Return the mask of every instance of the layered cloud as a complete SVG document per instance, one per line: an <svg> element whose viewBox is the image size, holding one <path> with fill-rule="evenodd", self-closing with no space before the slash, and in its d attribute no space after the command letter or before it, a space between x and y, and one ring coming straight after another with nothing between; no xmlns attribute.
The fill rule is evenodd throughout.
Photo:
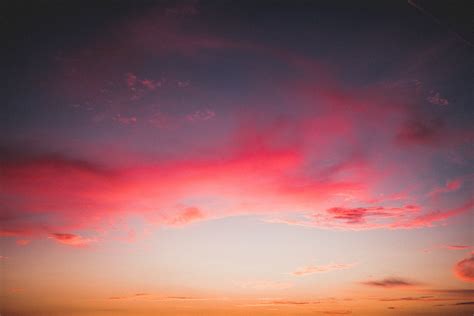
<svg viewBox="0 0 474 316"><path fill-rule="evenodd" d="M238 215L263 215L268 222L332 229L404 229L435 226L453 217L472 211L474 203L468 192L472 184L462 169L446 168L446 174L437 174L447 150L461 157L470 155L466 147L473 134L472 128L457 117L455 104L438 109L419 95L422 79L391 78L381 81L348 83L340 72L338 62L311 57L291 47L279 47L267 41L255 41L252 36L224 36L199 19L199 5L195 4L158 8L116 24L112 32L99 32L94 39L80 44L85 48L62 52L43 89L48 106L39 104L40 116L28 115L36 123L16 134L3 137L0 155L1 205L0 234L26 240L42 236L63 244L74 246L89 244L100 239L97 235L119 226L130 217L138 216L151 226L181 226L205 220ZM436 93L429 102L444 104L444 99ZM312 274L322 267L306 267ZM64 127L55 131L53 121ZM435 202L430 199L435 196L441 200Z"/></svg>

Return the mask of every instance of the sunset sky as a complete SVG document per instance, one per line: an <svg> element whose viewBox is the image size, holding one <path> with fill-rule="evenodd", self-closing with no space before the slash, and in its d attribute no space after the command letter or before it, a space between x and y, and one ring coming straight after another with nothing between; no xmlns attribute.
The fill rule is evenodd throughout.
<svg viewBox="0 0 474 316"><path fill-rule="evenodd" d="M12 1L0 12L5 51L1 59L3 100L0 111L0 315L10 316L254 315L258 316L307 315L472 315L474 311L474 160L473 44L450 14L451 9L421 1L85 1Z"/></svg>

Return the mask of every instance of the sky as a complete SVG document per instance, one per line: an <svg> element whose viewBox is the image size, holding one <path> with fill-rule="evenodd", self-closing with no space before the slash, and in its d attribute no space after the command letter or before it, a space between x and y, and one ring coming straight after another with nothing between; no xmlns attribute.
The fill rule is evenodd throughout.
<svg viewBox="0 0 474 316"><path fill-rule="evenodd" d="M170 315L471 315L474 311L474 211L473 45L458 15L470 10L420 1L258 1L45 1L10 1L0 15L5 49L1 57L3 97L0 113L0 310L1 316L60 315Z"/></svg>

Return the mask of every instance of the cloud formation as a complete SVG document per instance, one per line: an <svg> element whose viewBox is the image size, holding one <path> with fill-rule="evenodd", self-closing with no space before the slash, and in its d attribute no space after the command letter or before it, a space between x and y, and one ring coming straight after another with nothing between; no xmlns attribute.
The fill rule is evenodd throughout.
<svg viewBox="0 0 474 316"><path fill-rule="evenodd" d="M474 282L474 254L472 253L471 252L470 256L456 263L454 267L454 273L456 277L463 281L470 282Z"/></svg>
<svg viewBox="0 0 474 316"><path fill-rule="evenodd" d="M388 277L390 278L386 278L378 280L372 280L360 282L366 286L384 288L390 288L388 289L395 288L415 287L419 285L421 285L417 282L398 277Z"/></svg>
<svg viewBox="0 0 474 316"><path fill-rule="evenodd" d="M96 242L96 239L90 238L86 238L79 235L72 234L68 233L53 233L48 237L50 238L61 244L67 245L69 246L82 247L86 246L94 242Z"/></svg>

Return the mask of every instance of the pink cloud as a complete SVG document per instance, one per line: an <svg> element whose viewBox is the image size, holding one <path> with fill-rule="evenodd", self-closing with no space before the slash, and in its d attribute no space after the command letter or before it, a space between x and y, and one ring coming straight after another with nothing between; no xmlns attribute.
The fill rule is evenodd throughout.
<svg viewBox="0 0 474 316"><path fill-rule="evenodd" d="M432 104L445 106L449 104L448 100L444 98L441 97L439 92L433 93L433 92L427 97L427 101L431 103Z"/></svg>
<svg viewBox="0 0 474 316"><path fill-rule="evenodd" d="M104 104L101 114L125 125L135 125L138 136L106 140L128 148L120 155L113 155L106 151L95 160L86 149L80 152L81 158L75 158L74 154L62 155L37 152L23 152L1 163L2 195L9 197L1 205L13 218L2 221L1 235L16 236L37 236L57 232L85 230L107 230L114 223L134 214L146 218L147 224L179 226L196 221L244 214L267 215L291 211L299 219L273 221L296 225L337 229L413 228L431 226L443 220L466 212L468 207L460 210L434 211L424 204L423 196L410 196L411 201L396 195L408 185L420 185L424 181L413 175L419 173L418 167L434 170L427 153L411 152L412 148L392 146L394 134L399 144L431 144L435 152L439 138L452 139L454 135L441 119L414 115L410 99L399 95L397 88L383 89L379 85L358 89L349 89L335 79L330 67L291 51L277 49L261 44L223 38L199 28L185 27L183 21L198 11L196 6L153 11L125 22L116 30L119 36L101 35L74 59L59 65L62 70L56 93L76 104L77 99L93 99L97 105L88 104L92 111ZM290 79L274 83L277 96L291 101L291 111L280 112L258 107L258 97L248 107L240 106L232 121L236 127L225 132L215 129L206 131L202 147L193 140L198 138L185 129L213 124L182 124L175 134L160 133L148 144L144 135L170 131L145 129L139 134L139 124L165 129L185 120L193 122L210 120L216 117L215 110L203 109L192 112L189 107L180 112L173 103L168 104L172 111L162 110L158 96L166 82L130 68L101 73L103 69L114 69L114 63L132 65L146 55L153 59L169 56L186 58L217 50L223 54L229 49L275 60L304 74L304 80ZM192 97L202 95L194 86L179 90L179 94L190 91ZM115 160L134 155L133 163L119 165ZM447 183L446 190L457 191L456 183ZM121 52L112 61L107 52ZM166 146L158 142L158 138L171 140ZM174 79L178 89L185 78ZM145 99L151 103L133 103ZM78 69L70 75L69 69ZM112 81L105 89L103 84Z"/></svg>
<svg viewBox="0 0 474 316"><path fill-rule="evenodd" d="M436 188L429 193L430 196L436 196L442 193L446 193L456 191L460 189L463 183L462 179L460 178L455 178L457 179L448 180L444 186Z"/></svg>
<svg viewBox="0 0 474 316"><path fill-rule="evenodd" d="M205 218L205 214L202 213L198 208L194 207L187 207L189 208L185 208L182 212L178 213L171 218L166 221L168 225L178 226L185 225L198 220L203 219Z"/></svg>
<svg viewBox="0 0 474 316"><path fill-rule="evenodd" d="M16 239L16 244L20 246L25 246L29 244L30 244L31 240L25 239L18 239L17 241Z"/></svg>
<svg viewBox="0 0 474 316"><path fill-rule="evenodd" d="M79 235L72 234L66 233L53 233L48 237L50 238L61 244L78 247L83 247L97 241L96 239L90 238L86 238Z"/></svg>
<svg viewBox="0 0 474 316"><path fill-rule="evenodd" d="M211 119L215 117L216 115L214 111L208 109L204 109L202 110L198 110L186 116L186 120L190 121L191 122L202 121L206 121Z"/></svg>
<svg viewBox="0 0 474 316"><path fill-rule="evenodd" d="M472 246L464 245L446 245L441 247L443 247L443 248L451 250L464 250L469 248Z"/></svg>
<svg viewBox="0 0 474 316"><path fill-rule="evenodd" d="M461 280L468 282L474 282L474 254L471 254L470 256L456 263L454 267L454 272L455 276Z"/></svg>
<svg viewBox="0 0 474 316"><path fill-rule="evenodd" d="M355 265L353 264L329 264L327 265L312 265L301 267L291 273L292 274L296 276L301 276L313 274L318 273L324 273L339 270L343 270L351 268Z"/></svg>
<svg viewBox="0 0 474 316"><path fill-rule="evenodd" d="M137 123L137 118L134 116L123 116L119 114L117 114L113 119L113 120L125 125L131 125Z"/></svg>

